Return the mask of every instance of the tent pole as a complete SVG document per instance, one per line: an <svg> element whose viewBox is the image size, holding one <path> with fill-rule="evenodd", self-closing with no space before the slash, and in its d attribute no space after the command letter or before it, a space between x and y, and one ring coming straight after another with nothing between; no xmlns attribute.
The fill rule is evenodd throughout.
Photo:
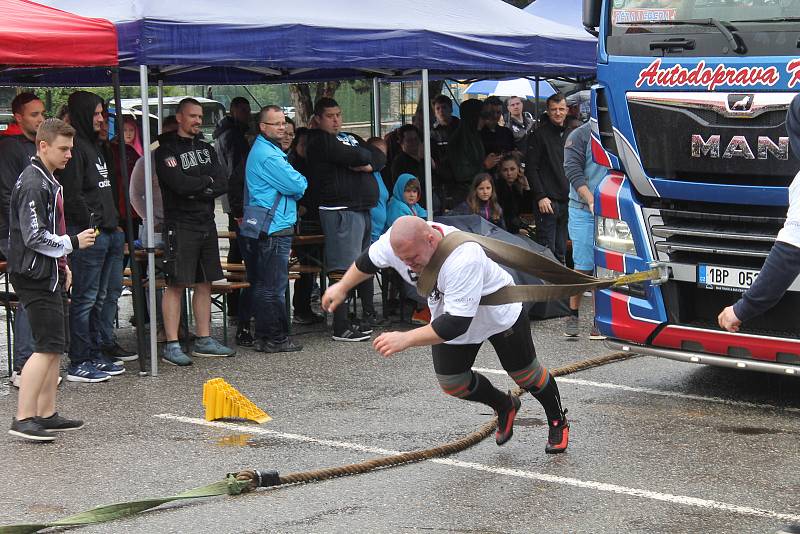
<svg viewBox="0 0 800 534"><path fill-rule="evenodd" d="M148 267L148 294L150 325L150 368L152 376L158 376L157 341L157 324L155 269L155 256L153 218L152 163L149 112L148 66L140 64L140 92L143 105L142 109L145 114L142 123L143 152L145 177L146 224Z"/></svg>
<svg viewBox="0 0 800 534"><path fill-rule="evenodd" d="M534 101L535 118L536 124L538 124L540 113L539 98L540 94L539 89L539 81L540 79L537 75L535 78L535 103Z"/></svg>
<svg viewBox="0 0 800 534"><path fill-rule="evenodd" d="M431 149L430 110L429 81L429 76L428 69L422 69L422 96L421 103L423 107L423 133L425 181L426 207L428 214L428 220L433 220L433 203L432 180Z"/></svg>
<svg viewBox="0 0 800 534"><path fill-rule="evenodd" d="M380 79L376 77L372 79L372 95L373 97L372 102L373 108L372 113L373 117L372 134L375 137L381 137L381 106L380 83Z"/></svg>
<svg viewBox="0 0 800 534"><path fill-rule="evenodd" d="M123 130L123 121L119 77L119 69L115 68L112 72L112 80L114 93L115 111L115 121L119 152L121 176L116 177L119 183L124 185L123 189L126 209L125 225L127 242L130 260L134 310L136 322L137 353L139 357L140 375L145 376L148 371L148 366L145 362L146 346L144 335L144 296L139 264L135 258L134 231L132 218L131 214L132 210L130 201L128 167L126 147L122 134Z"/></svg>
<svg viewBox="0 0 800 534"><path fill-rule="evenodd" d="M158 134L160 135L163 130L163 88L163 80L159 78L157 88L157 96L158 100L157 105L157 113L158 121L157 119ZM148 100L148 111L149 109L149 98Z"/></svg>

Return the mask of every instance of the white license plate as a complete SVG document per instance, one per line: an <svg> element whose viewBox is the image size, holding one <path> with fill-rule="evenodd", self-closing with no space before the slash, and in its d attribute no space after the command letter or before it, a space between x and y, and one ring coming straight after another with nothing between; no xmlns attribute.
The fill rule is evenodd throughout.
<svg viewBox="0 0 800 534"><path fill-rule="evenodd" d="M740 292L746 291L753 283L759 275L759 271L753 270L702 264L699 264L697 268L697 280L698 286L710 289L716 289Z"/></svg>

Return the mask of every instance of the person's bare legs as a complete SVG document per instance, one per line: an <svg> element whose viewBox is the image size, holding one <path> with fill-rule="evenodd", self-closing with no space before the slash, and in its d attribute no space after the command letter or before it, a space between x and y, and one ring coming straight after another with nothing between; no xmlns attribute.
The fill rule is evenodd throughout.
<svg viewBox="0 0 800 534"><path fill-rule="evenodd" d="M37 401L37 416L44 418L52 416L55 412L57 388L60 371L60 358L55 353L50 358L50 365Z"/></svg>
<svg viewBox="0 0 800 534"><path fill-rule="evenodd" d="M210 336L211 291L211 285L209 281L203 283L199 283L194 286L194 292L192 302L194 312L196 332L198 337L206 337Z"/></svg>
<svg viewBox="0 0 800 534"><path fill-rule="evenodd" d="M164 326L164 330L167 341L174 341L178 340L178 332L180 320L181 308L181 303L185 287L168 286L163 293L162 302L162 311Z"/></svg>
<svg viewBox="0 0 800 534"><path fill-rule="evenodd" d="M37 416L40 396L44 394L45 400L54 406L55 398L55 386L52 386L53 392L45 391L50 386L48 379L54 361L57 367L59 360L59 355L55 353L44 353L34 352L25 364L21 374L21 380L18 398L17 421ZM55 385L57 386L57 372Z"/></svg>

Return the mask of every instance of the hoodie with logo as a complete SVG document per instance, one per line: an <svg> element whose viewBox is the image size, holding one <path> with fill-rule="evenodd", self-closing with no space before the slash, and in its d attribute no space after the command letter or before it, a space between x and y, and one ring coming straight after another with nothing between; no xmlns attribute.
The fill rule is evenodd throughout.
<svg viewBox="0 0 800 534"><path fill-rule="evenodd" d="M98 134L93 127L93 116L97 105L102 103L101 98L92 93L84 91L75 91L68 99L69 122L76 131L72 153L72 157L65 168L60 174L59 180L64 190L65 219L68 225L85 229L90 226L91 217L94 213L94 224L104 230L114 230L119 224L119 216L112 186L113 176L112 164L105 159L104 152L99 143Z"/></svg>

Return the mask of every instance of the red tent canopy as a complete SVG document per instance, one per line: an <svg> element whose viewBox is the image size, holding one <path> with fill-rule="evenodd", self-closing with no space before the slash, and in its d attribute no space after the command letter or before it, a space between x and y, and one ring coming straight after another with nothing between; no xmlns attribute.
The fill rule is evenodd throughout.
<svg viewBox="0 0 800 534"><path fill-rule="evenodd" d="M0 17L0 65L70 67L93 66L112 66L118 64L117 34L114 25L105 19L87 18L25 0L2 0L2 17Z"/></svg>

